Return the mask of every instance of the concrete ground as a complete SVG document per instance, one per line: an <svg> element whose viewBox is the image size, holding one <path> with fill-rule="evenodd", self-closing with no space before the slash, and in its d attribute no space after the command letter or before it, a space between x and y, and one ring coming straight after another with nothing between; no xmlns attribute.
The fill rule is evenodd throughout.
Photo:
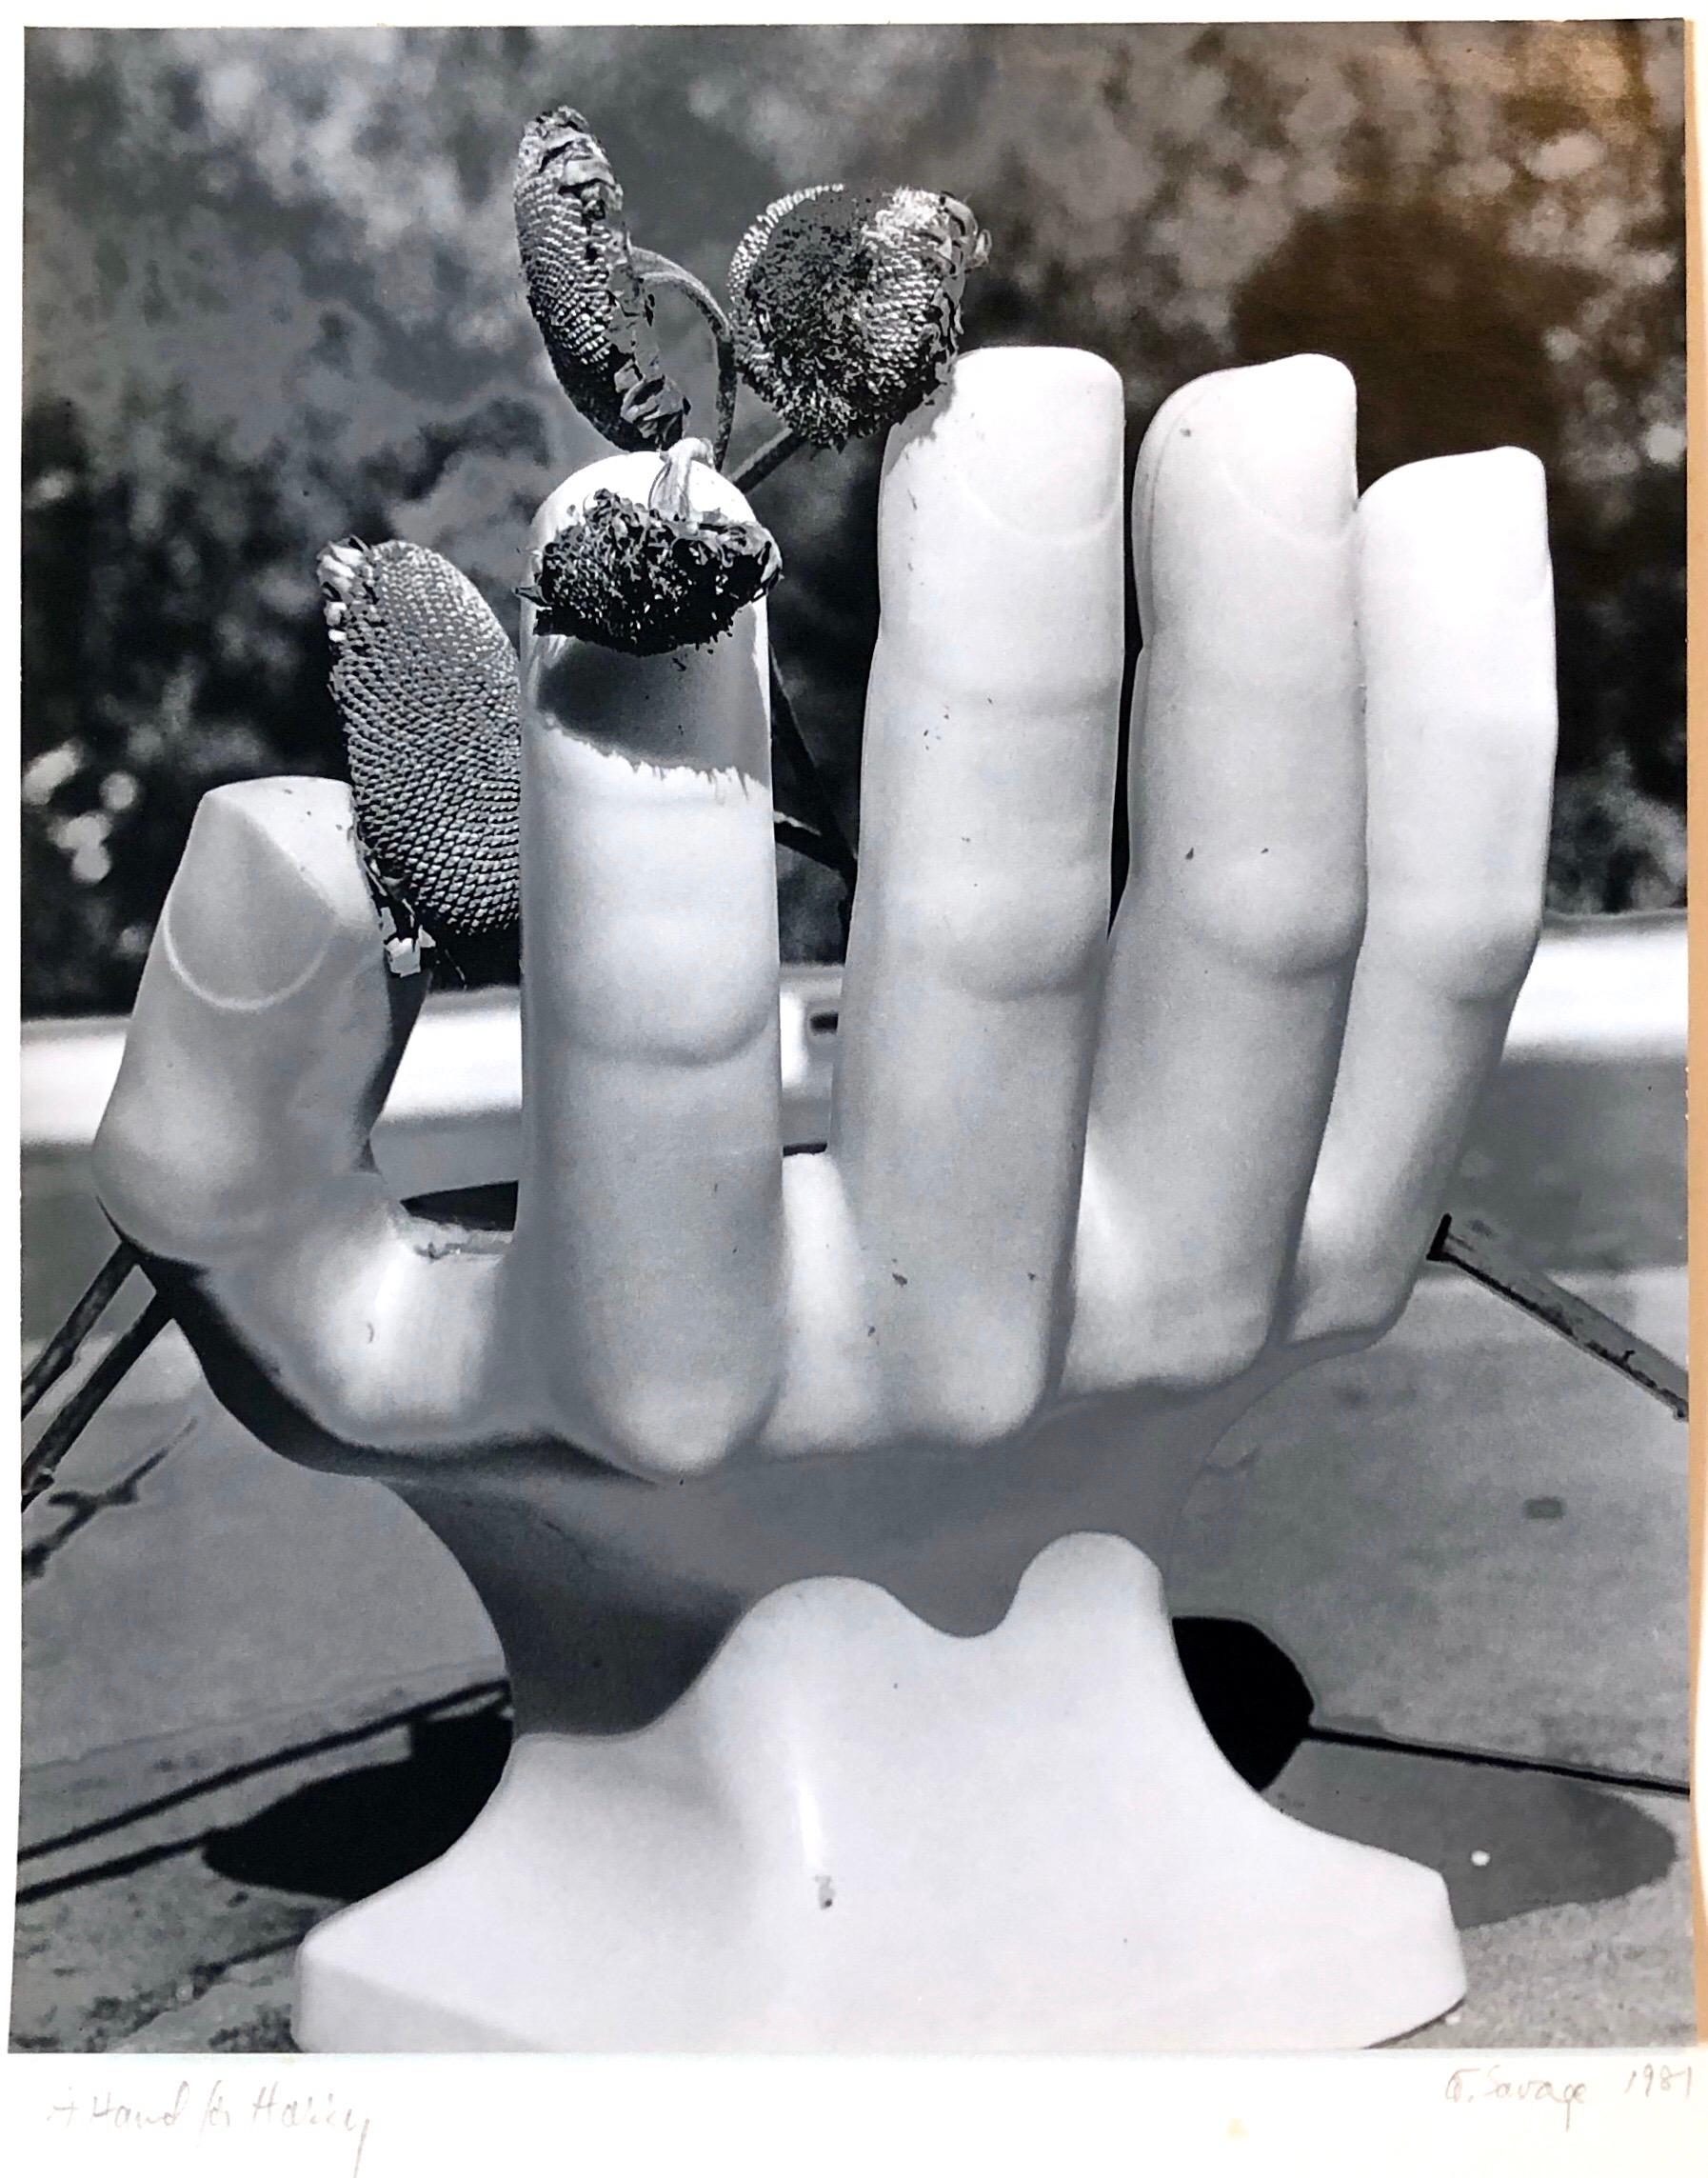
<svg viewBox="0 0 1708 2178"><path fill-rule="evenodd" d="M436 1851L458 1815L471 1815L503 1742L496 1710L469 1706L438 1726L447 1743L435 1754L404 1727L306 1753L23 1865L11 2047L25 2050L249 2051L287 2050L295 1944L352 1886L345 1824L404 1825ZM1405 2039L1409 2048L1663 2046L1692 2041L1687 1808L1675 1798L1306 1742L1272 1790L1280 1805L1322 1828L1434 1862L1447 1875L1466 1956L1471 1993L1447 2018ZM109 1784L183 1790L186 1764L132 1748ZM27 1836L61 1823L76 1795L69 1779L36 1779L30 1795ZM427 1839L420 1816L436 1763L445 1798L439 1833ZM363 1871L364 1881L404 1872L398 1863Z"/></svg>
<svg viewBox="0 0 1708 2178"><path fill-rule="evenodd" d="M1467 2000L1445 2019L1405 2039L1406 2048L1665 2046L1692 2041L1686 1809L1675 1799L1505 1777L1495 1787L1446 1763L1307 1745L1289 1767L1273 1795L1294 1814L1361 1840L1445 1858L1471 1983ZM354 1771L322 1754L203 1799L194 1818L160 1815L127 1831L127 1851L79 1868L57 1857L58 1878L23 1871L39 1894L22 1904L11 2046L15 2049L198 2052L287 2051L294 1947L334 1902L322 1891L286 1888L289 1870L243 1881L244 1843L263 1831L268 1793L306 1794L344 1785L343 1815L375 1817L406 1786L408 1759L403 1736L374 1735ZM294 1880L334 1881L303 1866ZM184 1835L205 1821L216 1826L198 1838ZM50 1813L50 1794L33 1811Z"/></svg>

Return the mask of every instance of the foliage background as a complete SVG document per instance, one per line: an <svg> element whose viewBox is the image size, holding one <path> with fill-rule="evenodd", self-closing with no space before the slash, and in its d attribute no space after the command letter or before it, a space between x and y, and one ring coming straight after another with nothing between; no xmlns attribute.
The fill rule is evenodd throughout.
<svg viewBox="0 0 1708 2178"><path fill-rule="evenodd" d="M1202 370L1309 349L1340 355L1359 377L1363 480L1413 457L1515 442L1548 465L1559 612L1562 726L1551 898L1570 910L1671 904L1683 885L1684 370L1681 37L1678 24L30 32L27 48L23 793L26 1011L125 1008L197 799L211 785L262 772L340 769L311 560L331 535L406 536L449 555L514 627L521 539L532 508L562 472L601 450L556 390L517 277L508 180L526 117L566 96L588 112L624 178L636 236L720 285L734 240L766 200L813 180L864 178L945 188L970 200L994 236L992 265L969 290L968 340L1082 343L1110 356L1126 381L1133 441L1171 387ZM875 447L792 463L758 499L789 566L772 613L808 729L851 818L875 605ZM833 882L780 853L785 951L819 957L838 940ZM705 399L701 333L686 315L666 330ZM772 422L745 402L737 456Z"/></svg>

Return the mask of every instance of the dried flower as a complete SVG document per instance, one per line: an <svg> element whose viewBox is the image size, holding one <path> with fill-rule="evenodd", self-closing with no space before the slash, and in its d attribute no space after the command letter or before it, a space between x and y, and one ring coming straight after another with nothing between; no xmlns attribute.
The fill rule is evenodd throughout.
<svg viewBox="0 0 1708 2178"><path fill-rule="evenodd" d="M543 549L535 583L520 592L536 606L540 631L573 636L634 655L657 655L690 645L708 645L728 629L739 610L769 590L783 569L775 540L762 525L709 510L697 512L689 503L686 479L692 462L710 458L705 441L685 439L666 456L651 504L644 505L607 489L597 490Z"/></svg>
<svg viewBox="0 0 1708 2178"><path fill-rule="evenodd" d="M327 547L317 562L333 660L330 686L344 731L360 840L376 888L394 909L398 942L410 940L415 922L441 942L488 937L515 926L519 913L521 716L519 665L507 636L474 586L446 560L425 548L395 541L369 548L353 539Z"/></svg>
<svg viewBox="0 0 1708 2178"><path fill-rule="evenodd" d="M800 436L820 446L836 446L900 422L939 386L961 343L961 300L967 272L984 261L987 243L968 207L946 195L912 189L866 193L829 184L797 192L771 205L743 238L731 264L729 282L738 361L745 377Z"/></svg>
<svg viewBox="0 0 1708 2178"><path fill-rule="evenodd" d="M558 379L571 401L606 437L626 451L665 448L681 436L689 405L665 369L653 330L652 303L632 253L620 189L601 145L577 110L561 105L531 121L521 141L514 185L515 216L528 299Z"/></svg>

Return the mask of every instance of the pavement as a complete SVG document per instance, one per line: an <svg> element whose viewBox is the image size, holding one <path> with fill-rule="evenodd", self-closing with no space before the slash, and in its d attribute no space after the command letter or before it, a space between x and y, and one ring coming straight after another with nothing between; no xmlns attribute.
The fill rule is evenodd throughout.
<svg viewBox="0 0 1708 2178"><path fill-rule="evenodd" d="M1402 2040L1405 2048L1665 2047L1692 2042L1686 1817L1682 1803L1638 1794L1584 1791L1571 1804L1522 1782L1467 1799L1465 1778L1439 1764L1435 1802L1448 1801L1461 1834L1488 1837L1491 1847L1467 1848L1448 1871L1466 1960L1471 1994L1450 2016ZM293 1956L301 1936L340 1898L232 1876L228 1865L244 1825L237 1818L207 1838L28 1903L20 1934L11 2048L18 2049L193 2052L288 2051ZM1366 1843L1430 1848L1396 1835L1394 1810L1413 1809L1412 1830L1429 1828L1426 1766L1417 1759L1307 1747L1274 1793L1292 1813ZM1562 1851L1586 1897L1536 1904L1534 1866L1543 1846ZM1472 1853L1519 1872L1504 1897ZM365 1768L403 1772L408 1760L400 1750ZM383 1775L375 1793L396 1789ZM363 1811L348 1795L343 1812Z"/></svg>
<svg viewBox="0 0 1708 2178"><path fill-rule="evenodd" d="M1687 1756L1685 1431L1653 1401L1454 1273L1434 1270L1380 1346L1298 1377L1253 1411L1221 1449L1189 1505L1169 1590L1180 1617L1212 1622L1206 1708L1276 1733L1269 1795L1307 1821L1437 1866L1448 1880L1471 1973L1466 2004L1411 2041L1454 2048L1682 2043L1693 2039ZM260 1448L212 1403L181 1339L169 1332L133 1371L26 1525L22 1802L11 2032L16 2049L284 2050L293 1948L316 1919L441 1852L481 1806L506 1745L501 1656L472 1590L417 1519L377 1486L294 1469ZM1627 1053L1616 1063L1559 1051L1522 1054L1498 1084L1461 1175L1460 1202L1506 1217L1572 1284L1671 1352L1683 1353L1681 1076L1675 1058ZM74 1141L26 1163L27 1329L39 1338L98 1262L104 1239ZM416 1185L490 1177L507 1150L505 1127L472 1113L455 1128L401 1123L388 1152Z"/></svg>
<svg viewBox="0 0 1708 2178"><path fill-rule="evenodd" d="M239 1763L184 1745L115 1750L104 1766L31 1777L27 1792L10 2045L17 2050L287 2051L295 1946L323 1914L433 1856L473 1813L495 1776L506 1734L500 1697L489 1694L400 1726L388 1721L405 1705L357 1704L330 1734L324 1715L251 1727ZM1404 2039L1406 2048L1665 2047L1692 2042L1687 1807L1676 1797L1306 1740L1270 1790L1278 1805L1319 1827L1437 1865L1447 1878L1466 1958L1471 1993L1449 2017ZM67 1822L76 1807L119 1797L126 1816L140 1789L155 1807L113 1824Z"/></svg>

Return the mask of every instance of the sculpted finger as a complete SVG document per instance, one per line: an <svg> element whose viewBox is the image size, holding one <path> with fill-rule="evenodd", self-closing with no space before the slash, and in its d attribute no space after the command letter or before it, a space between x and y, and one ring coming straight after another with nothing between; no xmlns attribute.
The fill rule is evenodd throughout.
<svg viewBox="0 0 1708 2178"><path fill-rule="evenodd" d="M781 1350L782 1166L777 938L764 602L745 607L716 641L659 655L632 655L541 628L538 608L526 609L523 643L523 1160L511 1279L512 1306L537 1361L552 1425L586 1449L645 1472L692 1470L714 1463L754 1434L775 1394ZM596 464L572 478L541 509L533 533L534 561L601 490L643 506L661 478L658 458L637 453ZM739 492L699 462L685 471L695 511L749 519Z"/></svg>
<svg viewBox="0 0 1708 2178"><path fill-rule="evenodd" d="M862 861L844 989L831 1139L865 1258L864 1315L899 1428L928 1435L985 1439L1023 1425L1044 1394L1060 1316L1080 1173L1091 1027L1107 930L1109 847L1122 645L1121 503L1122 405L1118 375L1098 358L1075 350L1000 349L963 357L940 395L891 435L880 506L881 629L868 689L863 775Z"/></svg>
<svg viewBox="0 0 1708 2178"><path fill-rule="evenodd" d="M1143 644L1128 749L1132 867L1114 929L1092 1093L1067 1379L1070 1391L1216 1382L1240 1372L1263 1347L1279 1309L1327 1107L1363 897L1362 769L1353 616L1354 390L1341 365L1311 356L1216 374L1177 393L1153 423L1141 454L1132 518Z"/></svg>
<svg viewBox="0 0 1708 2178"><path fill-rule="evenodd" d="M1309 1201L1291 1335L1300 1340L1375 1335L1400 1312L1435 1229L1472 1111L1494 1066L1539 930L1556 732L1554 627L1543 471L1532 454L1510 449L1418 464L1388 474L1366 492L1359 512L1360 616L1367 683L1369 905L1334 1099Z"/></svg>
<svg viewBox="0 0 1708 2178"><path fill-rule="evenodd" d="M353 839L348 791L331 781L275 779L225 788L205 797L160 920L132 1016L120 1072L93 1149L97 1192L113 1224L180 1284L191 1336L218 1328L238 1353L307 1428L379 1450L447 1441L468 1428L491 1349L490 1282L480 1263L390 1202L367 1156L367 1141L418 1009L426 979L390 975Z"/></svg>

